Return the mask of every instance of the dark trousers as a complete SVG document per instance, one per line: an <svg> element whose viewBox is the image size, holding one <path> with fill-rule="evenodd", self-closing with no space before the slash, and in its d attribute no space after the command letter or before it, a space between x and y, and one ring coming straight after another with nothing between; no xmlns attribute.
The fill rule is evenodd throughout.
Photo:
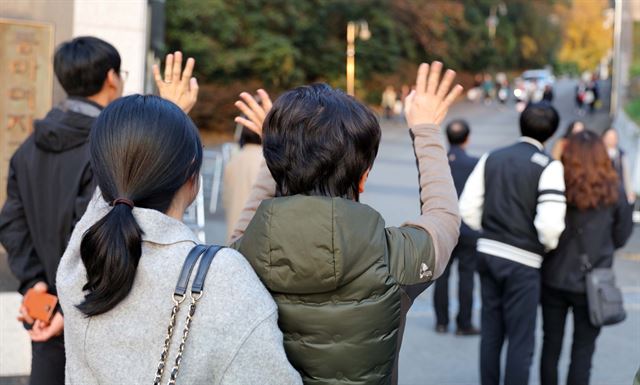
<svg viewBox="0 0 640 385"><path fill-rule="evenodd" d="M482 313L480 359L481 385L500 385L500 361L503 342L508 342L504 381L504 385L527 385L534 351L537 308L540 295L540 277L539 270L510 260L481 253L478 253L478 271L480 275L482 300Z"/></svg>
<svg viewBox="0 0 640 385"><path fill-rule="evenodd" d="M473 299L474 275L476 267L476 254L475 245L471 245L467 246L459 244L454 250L448 265L443 273L435 282L434 299L434 306L438 325L448 325L449 321L449 304L448 281L452 264L455 258L458 262L458 287L459 309L456 321L458 329L470 329L472 325L471 323Z"/></svg>
<svg viewBox="0 0 640 385"><path fill-rule="evenodd" d="M543 319L543 330L544 334L540 373L542 385L558 385L558 363L561 352L566 319L569 308L573 311L574 331L571 352L571 361L566 385L589 385L592 356L595 350L595 342L600 332L600 328L591 325L589 318L586 295L543 286L541 298Z"/></svg>
<svg viewBox="0 0 640 385"><path fill-rule="evenodd" d="M65 353L63 336L57 336L45 342L32 342L32 367L29 385L64 385L65 363Z"/></svg>

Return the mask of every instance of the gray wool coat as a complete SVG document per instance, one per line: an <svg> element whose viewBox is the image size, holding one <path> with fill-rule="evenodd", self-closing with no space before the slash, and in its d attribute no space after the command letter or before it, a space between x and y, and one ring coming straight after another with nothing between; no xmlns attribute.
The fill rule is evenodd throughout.
<svg viewBox="0 0 640 385"><path fill-rule="evenodd" d="M82 236L87 229L106 214L110 208L97 192L80 222L76 226L57 271L57 289L65 320L66 370L66 383L86 385L103 384L149 384L153 383L173 305L172 296L184 259L193 246L199 241L186 225L155 210L134 208L134 216L144 232L141 257L133 287L129 295L111 311L94 317L86 317L74 307L83 301L84 295L82 288L86 281L86 271L79 253ZM273 300L243 256L232 249L222 249L214 259L205 282L204 293L197 306L177 379L177 384L301 384L300 376L289 363L283 348L283 336L277 325L277 309ZM166 383L177 353L188 307L187 299L179 312L162 383Z"/></svg>

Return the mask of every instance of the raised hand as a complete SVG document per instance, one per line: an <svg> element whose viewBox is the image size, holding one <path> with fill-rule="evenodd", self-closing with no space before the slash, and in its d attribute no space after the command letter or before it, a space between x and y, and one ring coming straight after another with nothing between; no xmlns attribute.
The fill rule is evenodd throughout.
<svg viewBox="0 0 640 385"><path fill-rule="evenodd" d="M183 72L182 69L182 53L177 51L173 54L167 54L165 62L164 80L162 79L159 66L154 63L153 68L154 78L161 97L173 102L181 108L185 113L189 113L196 103L199 89L196 78L192 76L195 60L192 58L188 58Z"/></svg>
<svg viewBox="0 0 640 385"><path fill-rule="evenodd" d="M271 100L267 92L262 89L258 89L257 93L260 98L260 103L250 94L246 92L242 92L240 95L241 100L236 101L234 105L245 115L243 116L238 116L233 120L237 123L243 125L256 133L262 137L262 128L265 118L272 106Z"/></svg>
<svg viewBox="0 0 640 385"><path fill-rule="evenodd" d="M421 64L418 70L415 88L407 97L405 103L405 115L409 126L414 127L420 124L440 124L444 119L452 103L459 97L463 90L463 86L457 85L451 88L456 74L454 70L447 70L441 81L440 78L443 65L437 61L429 65L425 63Z"/></svg>

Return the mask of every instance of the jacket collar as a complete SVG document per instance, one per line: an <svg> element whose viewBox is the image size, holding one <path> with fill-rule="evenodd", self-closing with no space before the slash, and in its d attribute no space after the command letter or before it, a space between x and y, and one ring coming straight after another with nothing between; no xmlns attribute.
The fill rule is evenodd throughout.
<svg viewBox="0 0 640 385"><path fill-rule="evenodd" d="M523 136L519 138L519 142L527 143L532 145L536 147L538 150L543 151L544 151L544 145L537 140L529 137Z"/></svg>
<svg viewBox="0 0 640 385"><path fill-rule="evenodd" d="M63 101L60 107L63 111L70 111L94 118L96 118L100 114L103 109L103 107L96 103L86 98L78 97L70 97L64 101Z"/></svg>

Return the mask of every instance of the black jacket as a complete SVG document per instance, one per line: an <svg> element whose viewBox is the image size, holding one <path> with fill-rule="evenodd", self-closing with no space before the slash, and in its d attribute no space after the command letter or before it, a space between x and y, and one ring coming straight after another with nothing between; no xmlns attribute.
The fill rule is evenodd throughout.
<svg viewBox="0 0 640 385"><path fill-rule="evenodd" d="M461 195L469 176L477 164L478 162L478 158L470 156L467 153L462 147L456 145L452 145L448 153L448 158L452 176L458 197ZM462 246L469 246L475 248L476 243L480 233L473 230L463 221L461 224L460 236L458 244Z"/></svg>
<svg viewBox="0 0 640 385"><path fill-rule="evenodd" d="M588 255L590 264L595 268L612 266L614 251L624 245L630 236L633 228L632 215L632 208L628 203L626 197L621 189L617 205L582 211L572 206L567 206L566 228L560 239L558 248L548 254L543 261L542 270L543 284L558 289L579 293L585 293L585 274L581 258L582 250Z"/></svg>
<svg viewBox="0 0 640 385"><path fill-rule="evenodd" d="M51 293L55 294L55 278L58 265L75 224L83 214L95 188L90 162L88 142L91 127L101 109L98 105L83 99L70 99L59 107L52 109L44 119L35 122L33 134L20 146L11 159L7 187L7 199L0 213L0 242L7 251L10 268L20 283L19 290L22 294L40 280L46 282Z"/></svg>

